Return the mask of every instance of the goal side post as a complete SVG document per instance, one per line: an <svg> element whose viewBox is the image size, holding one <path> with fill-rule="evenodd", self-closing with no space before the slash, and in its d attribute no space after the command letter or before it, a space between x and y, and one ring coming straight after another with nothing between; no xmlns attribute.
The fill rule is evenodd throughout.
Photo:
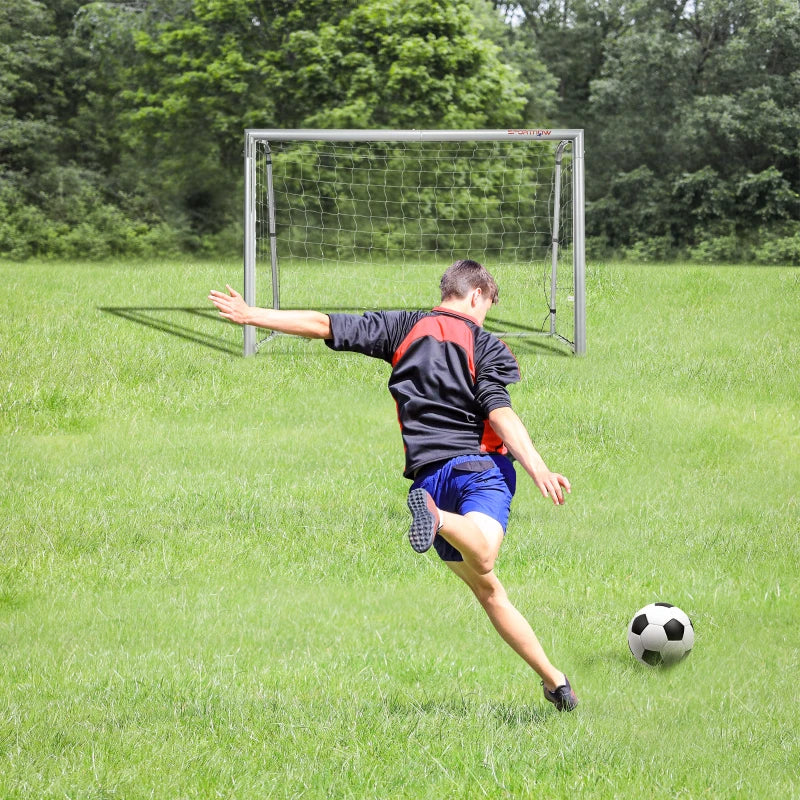
<svg viewBox="0 0 800 800"><path fill-rule="evenodd" d="M586 351L584 172L584 148L583 129L548 130L518 129L496 130L376 130L354 129L246 129L244 152L244 299L250 305L257 305L256 281L262 277L257 274L259 264L267 260L266 245L268 241L273 308L280 308L278 243L271 143L343 143L509 142L529 140L552 141L557 144L554 156L553 171L555 178L550 237L552 244L549 297L550 325L549 335L568 341L576 355L583 355ZM556 293L561 197L560 173L563 153L567 145L571 146L571 184L567 184L571 195L571 233L573 324L572 341L567 340L556 331ZM253 355L259 348L255 328L244 325L244 356Z"/></svg>
<svg viewBox="0 0 800 800"><path fill-rule="evenodd" d="M583 130L578 130L573 145L574 150L572 179L573 183L573 251L574 289L574 347L576 355L584 355L586 351L586 298L585 273L586 269L585 256L585 206L584 139Z"/></svg>
<svg viewBox="0 0 800 800"><path fill-rule="evenodd" d="M252 306L256 304L256 289L255 285L256 271L256 203L255 194L256 172L255 138L245 135L244 162L244 271L243 296L246 303ZM256 351L256 328L245 324L243 328L244 342L244 356L254 355Z"/></svg>

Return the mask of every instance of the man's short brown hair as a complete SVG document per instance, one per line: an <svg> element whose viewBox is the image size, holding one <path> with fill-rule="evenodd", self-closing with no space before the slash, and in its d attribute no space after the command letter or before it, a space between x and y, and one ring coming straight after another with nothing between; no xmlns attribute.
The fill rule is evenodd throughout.
<svg viewBox="0 0 800 800"><path fill-rule="evenodd" d="M442 301L452 298L464 298L475 289L480 288L484 294L490 297L493 303L498 303L499 293L497 285L491 274L478 262L471 260L458 260L445 271L440 282L441 297Z"/></svg>

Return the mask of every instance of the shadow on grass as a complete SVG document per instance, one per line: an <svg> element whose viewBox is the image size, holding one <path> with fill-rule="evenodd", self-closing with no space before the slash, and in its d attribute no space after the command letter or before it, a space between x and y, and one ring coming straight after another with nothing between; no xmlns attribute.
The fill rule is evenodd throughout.
<svg viewBox="0 0 800 800"><path fill-rule="evenodd" d="M485 321L485 329L507 342L511 347L515 351L557 356L572 356L570 345L562 339L544 333L541 328L506 319L491 317ZM389 311L398 310L396 306L376 307L338 306L319 309L324 313L339 313L362 314L368 311ZM300 307L288 307L284 310L304 310ZM270 336L261 339L260 344L265 344Z"/></svg>
<svg viewBox="0 0 800 800"><path fill-rule="evenodd" d="M229 325L214 308L202 307L171 307L138 306L134 307L99 307L98 310L118 317L230 355L241 355L241 348L231 344L226 338L206 333L196 327L187 324L187 318L199 318L206 322L213 322ZM486 329L502 338L507 338L514 351L557 356L571 356L567 345L557 338L546 336L537 328L502 319L487 320ZM352 307L325 308L325 312L354 313L360 314L367 310L394 310L389 308L371 309ZM259 343L265 346L266 338Z"/></svg>
<svg viewBox="0 0 800 800"><path fill-rule="evenodd" d="M125 320L228 354L241 355L241 348L233 345L226 338L206 333L198 328L196 323L201 319L204 323L213 322L225 325L229 324L219 316L216 309L204 307L98 307L99 311L113 315ZM194 321L195 325L187 324Z"/></svg>
<svg viewBox="0 0 800 800"><path fill-rule="evenodd" d="M384 708L390 716L415 718L428 715L450 718L463 718L488 715L492 716L500 723L509 727L540 725L553 715L552 708L536 702L520 705L504 704L477 704L465 697L451 695L446 697L415 699L403 696L384 698Z"/></svg>

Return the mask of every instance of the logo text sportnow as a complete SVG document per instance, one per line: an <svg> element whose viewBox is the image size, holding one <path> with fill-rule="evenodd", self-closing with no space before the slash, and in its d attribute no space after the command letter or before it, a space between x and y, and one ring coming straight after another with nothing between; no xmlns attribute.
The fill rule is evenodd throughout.
<svg viewBox="0 0 800 800"><path fill-rule="evenodd" d="M508 129L507 132L510 135L521 135L544 136L551 134L551 130L535 129Z"/></svg>

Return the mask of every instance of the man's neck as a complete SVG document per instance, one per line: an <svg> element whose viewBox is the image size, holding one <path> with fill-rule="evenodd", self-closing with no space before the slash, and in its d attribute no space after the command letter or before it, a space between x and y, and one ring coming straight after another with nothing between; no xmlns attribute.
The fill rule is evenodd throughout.
<svg viewBox="0 0 800 800"><path fill-rule="evenodd" d="M464 299L448 299L438 304L437 308L448 310L470 318L474 320L482 327L485 317L485 313L481 316L480 310L472 306L469 298Z"/></svg>

